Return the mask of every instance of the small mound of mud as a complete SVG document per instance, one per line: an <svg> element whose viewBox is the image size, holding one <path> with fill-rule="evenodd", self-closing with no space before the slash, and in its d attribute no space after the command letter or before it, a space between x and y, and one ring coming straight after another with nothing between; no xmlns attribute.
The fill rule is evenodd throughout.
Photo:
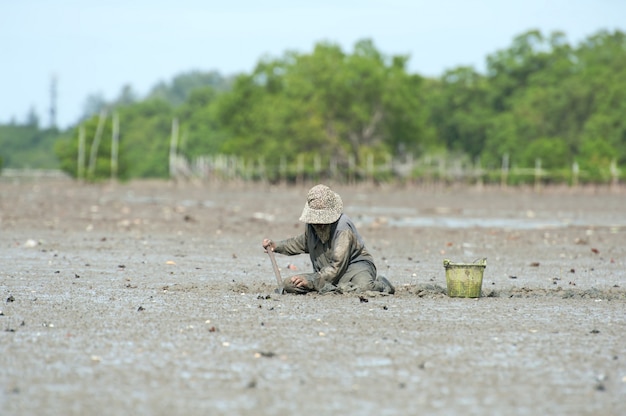
<svg viewBox="0 0 626 416"><path fill-rule="evenodd" d="M273 285L261 282L252 282L248 284L243 283L239 282L233 282L228 285L228 290L234 293L239 294L275 294L276 286L277 285Z"/></svg>
<svg viewBox="0 0 626 416"><path fill-rule="evenodd" d="M403 287L403 293L417 296L421 298L438 298L447 296L447 289L436 284L418 284L416 285L409 285Z"/></svg>
<svg viewBox="0 0 626 416"><path fill-rule="evenodd" d="M551 289L522 287L521 288L499 289L482 288L481 298L543 298L578 299L626 300L626 289L617 288L601 289L596 288L584 289L572 289L557 288ZM180 283L172 284L161 287L162 291L179 292L193 292L203 290L221 290L226 289L230 292L241 294L253 294L274 295L276 286L262 282L255 282L247 284L240 282L231 282L219 288L207 284L189 283ZM395 296L412 296L420 298L435 299L447 297L447 288L436 284L424 283L426 284L405 285L397 288ZM382 293L366 292L365 296L373 297L378 296L394 296ZM355 293L350 292L342 295L351 296ZM341 295L339 291L332 294ZM317 296L317 292L311 292Z"/></svg>
<svg viewBox="0 0 626 416"><path fill-rule="evenodd" d="M232 292L239 293L250 293L250 289L247 284L241 283L234 283L230 285L230 289Z"/></svg>
<svg viewBox="0 0 626 416"><path fill-rule="evenodd" d="M569 289L557 288L553 289L531 288L524 287L520 288L515 288L498 290L490 289L483 289L481 295L484 298L546 298L577 299L626 300L626 290L617 288L605 289L599 289L595 288L587 289ZM396 294L403 295L416 296L422 298L436 298L447 297L447 288L435 284L418 284L414 285L404 285Z"/></svg>
<svg viewBox="0 0 626 416"><path fill-rule="evenodd" d="M193 292L198 290L200 286L196 283L192 283L187 282L183 283L174 283L165 285L159 288L164 292Z"/></svg>
<svg viewBox="0 0 626 416"><path fill-rule="evenodd" d="M626 300L626 290L621 290L616 288L610 289L599 289L595 288L587 289L565 289L561 288L549 289L531 288L523 287L521 288L516 288L500 290L491 290L487 289L482 291L482 297L520 298L528 298L551 297L565 299L591 299L614 300Z"/></svg>

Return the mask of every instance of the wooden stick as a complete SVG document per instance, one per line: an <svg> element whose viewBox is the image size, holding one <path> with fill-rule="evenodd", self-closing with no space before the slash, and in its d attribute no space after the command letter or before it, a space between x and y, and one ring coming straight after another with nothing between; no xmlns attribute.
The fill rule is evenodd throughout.
<svg viewBox="0 0 626 416"><path fill-rule="evenodd" d="M101 139L102 133L104 126L104 122L106 119L106 110L102 110L100 114L97 129L91 146L90 153L89 165L88 170L88 178L92 180L95 179L95 174L97 158L97 154L99 145Z"/></svg>
<svg viewBox="0 0 626 416"><path fill-rule="evenodd" d="M118 157L119 135L119 119L118 114L116 111L113 115L112 137L111 150L111 180L117 179L118 169Z"/></svg>
<svg viewBox="0 0 626 416"><path fill-rule="evenodd" d="M79 129L78 148L77 172L77 180L84 180L85 170L85 129L82 124Z"/></svg>

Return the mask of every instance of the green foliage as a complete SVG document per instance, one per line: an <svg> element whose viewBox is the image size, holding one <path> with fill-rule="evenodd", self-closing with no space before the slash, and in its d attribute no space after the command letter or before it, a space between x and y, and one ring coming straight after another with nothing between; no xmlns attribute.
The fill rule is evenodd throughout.
<svg viewBox="0 0 626 416"><path fill-rule="evenodd" d="M484 166L498 167L503 154L510 155L511 161L526 166L533 166L535 158L540 158L545 168L569 166L574 157L585 158L581 144L590 138L604 138L613 147L619 163L626 162L626 95L626 39L623 33L598 32L576 48L571 47L562 33L556 32L547 37L536 31L530 31L515 38L510 48L489 55L487 76L478 75L470 68L461 67L447 72L438 83L429 87L431 121L448 149L461 151L474 156L480 156Z"/></svg>
<svg viewBox="0 0 626 416"><path fill-rule="evenodd" d="M324 175L315 164L335 165L344 170L356 165L361 171L371 156L378 161L409 154L417 158L439 152L468 160L480 160L483 169L499 169L504 155L509 156L511 170L510 184L535 180L522 169L533 168L539 158L543 168L557 173L558 180L568 177L573 160L580 163L582 180L607 181L610 163L626 164L626 35L621 32L600 31L573 47L562 32L546 35L534 30L518 35L509 47L487 56L487 71L484 75L469 67L452 68L434 80L406 72L407 56L384 56L369 39L358 41L348 53L334 43L319 42L310 53L287 52L277 59L263 58L252 72L228 79L215 72L192 72L179 75L168 84L162 82L153 88L148 99L139 99L128 85L123 88L118 98L111 104L92 96L92 109L107 109L93 180L110 176L111 114L118 113L120 122L120 178L167 177L172 120L176 118L181 129L176 144L179 153L190 159L207 155L223 154L245 158L247 164L267 167L265 173L275 178L282 175L293 179L302 170L297 161L304 163L304 171L312 175ZM55 151L63 170L76 176L79 125L63 133L39 130L35 113L26 126L0 126L0 153L7 166L25 166L22 156L45 165L36 155L51 157L52 142L59 136ZM97 114L80 122L86 137L85 152L89 156L98 123ZM376 179L385 180L389 172L375 172ZM433 173L431 169L414 175Z"/></svg>
<svg viewBox="0 0 626 416"><path fill-rule="evenodd" d="M157 178L166 178L169 174L169 164L168 159L172 121L174 114L171 107L165 102L158 100L149 100L120 110L120 155L127 167L122 174L124 178L150 177Z"/></svg>
<svg viewBox="0 0 626 416"><path fill-rule="evenodd" d="M220 121L216 113L216 107L214 103L219 94L213 87L205 87L198 89L191 93L188 100L179 109L177 113L182 129L179 146L181 152L185 155L190 158L220 153L224 142L228 136L226 132L220 128Z"/></svg>
<svg viewBox="0 0 626 416"><path fill-rule="evenodd" d="M78 136L77 129L73 129L59 138L54 145L54 152L59 160L60 169L72 177L76 178L78 175L77 169L78 149L78 143L77 137L73 141L72 138Z"/></svg>
<svg viewBox="0 0 626 416"><path fill-rule="evenodd" d="M607 182L611 176L610 169L609 169L611 161L615 159L616 149L610 144L608 140L600 138L594 139L586 138L581 145L580 154L580 167L583 179L588 182Z"/></svg>
<svg viewBox="0 0 626 416"><path fill-rule="evenodd" d="M323 157L334 157L344 164L351 157L359 164L363 152L383 148L388 153L392 153L402 144L407 149L418 151L433 141L432 130L427 129L425 108L419 98L421 77L407 75L404 66L406 59L402 57L388 59L378 52L371 41L365 40L356 43L353 54L347 54L336 45L328 43L319 43L310 55L286 53L281 59L262 61L251 75L237 78L231 92L216 101L217 118L231 137L223 143L222 151L248 157L261 155L269 162L276 162L281 157L295 158L299 155L320 151Z"/></svg>
<svg viewBox="0 0 626 416"><path fill-rule="evenodd" d="M99 121L99 117L94 117L81 124L84 131L83 179L95 181L110 177L111 173L110 167L111 139L111 128L109 124L104 124L100 140L95 155L93 172L90 171L90 155L94 144L96 140L96 132ZM78 177L79 146L80 128L76 128L67 132L62 139L58 140L54 149L60 161L60 166L63 171L73 177ZM105 113L104 123L109 119Z"/></svg>
<svg viewBox="0 0 626 416"><path fill-rule="evenodd" d="M524 167L534 167L538 158L541 162L542 169L554 169L563 168L564 162L569 162L571 158L568 147L564 141L557 138L540 138L529 143L521 152L519 159L520 165Z"/></svg>
<svg viewBox="0 0 626 416"><path fill-rule="evenodd" d="M24 125L14 124L0 125L0 156L4 161L4 167L9 168L28 168L53 169L58 167L58 163L52 151L58 133L56 129L40 129L37 123L29 123Z"/></svg>
<svg viewBox="0 0 626 416"><path fill-rule="evenodd" d="M168 163L172 110L164 101L151 100L125 107L120 107L115 110L118 115L120 124L118 174L120 179L147 177L166 178L169 174L169 167ZM85 132L84 168L86 180L98 180L111 177L112 115L105 112L105 117L100 142L97 147L94 172L90 173L89 164L93 146L96 142L96 137L100 116L93 117L82 124ZM76 127L58 141L55 151L60 161L61 169L72 176L77 177L78 171L80 127Z"/></svg>
<svg viewBox="0 0 626 416"><path fill-rule="evenodd" d="M161 82L154 86L148 95L147 100L162 100L174 107L180 106L186 103L190 97L196 90L209 87L217 91L226 91L230 89L231 79L224 77L217 71L206 72L196 71L183 73L174 77L170 83Z"/></svg>

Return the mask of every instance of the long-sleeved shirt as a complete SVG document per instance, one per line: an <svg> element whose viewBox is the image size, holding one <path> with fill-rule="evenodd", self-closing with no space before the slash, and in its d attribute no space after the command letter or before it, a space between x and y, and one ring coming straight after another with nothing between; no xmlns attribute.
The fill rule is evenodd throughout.
<svg viewBox="0 0 626 416"><path fill-rule="evenodd" d="M331 225L330 239L325 243L321 241L310 224L306 225L305 232L298 236L277 242L274 252L286 255L309 254L315 274L312 278L312 282L315 287L323 286L326 281L336 286L350 265L357 262L368 262L375 272L375 267L373 258L366 248L363 240L350 218L343 213L340 218Z"/></svg>

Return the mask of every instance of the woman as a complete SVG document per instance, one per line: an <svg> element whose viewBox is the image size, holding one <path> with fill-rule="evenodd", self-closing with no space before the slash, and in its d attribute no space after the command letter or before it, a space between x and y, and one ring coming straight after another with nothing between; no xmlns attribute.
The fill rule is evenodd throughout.
<svg viewBox="0 0 626 416"><path fill-rule="evenodd" d="M264 248L285 255L310 254L314 272L301 274L284 279L285 292L302 294L314 291L322 293L335 291L344 292L357 292L374 291L392 294L396 291L386 277L378 276L374 262L354 224L343 212L343 204L340 196L325 185L320 184L310 189L300 220L306 224L304 233L298 236L277 242L265 238L262 243Z"/></svg>

